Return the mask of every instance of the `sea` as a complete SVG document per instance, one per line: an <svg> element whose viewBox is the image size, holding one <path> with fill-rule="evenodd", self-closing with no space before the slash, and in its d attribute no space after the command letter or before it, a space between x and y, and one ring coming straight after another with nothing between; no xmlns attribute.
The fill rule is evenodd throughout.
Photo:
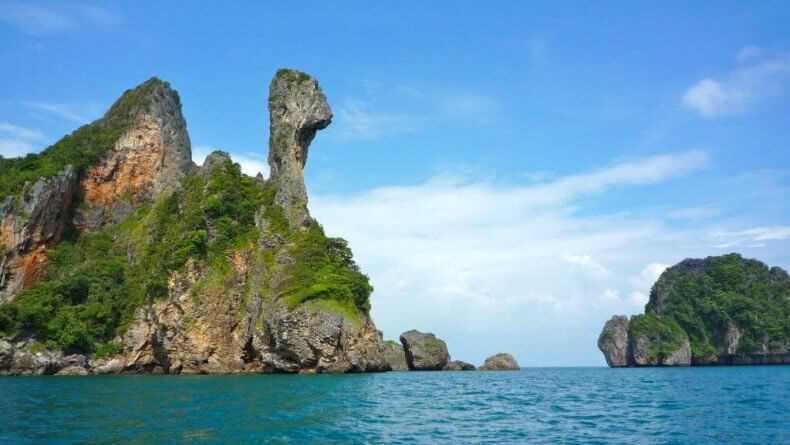
<svg viewBox="0 0 790 445"><path fill-rule="evenodd" d="M790 366L743 367L610 369L606 368L530 368L512 372L400 372L348 375L139 376L43 377L0 377L0 444L596 444L790 444Z"/></svg>

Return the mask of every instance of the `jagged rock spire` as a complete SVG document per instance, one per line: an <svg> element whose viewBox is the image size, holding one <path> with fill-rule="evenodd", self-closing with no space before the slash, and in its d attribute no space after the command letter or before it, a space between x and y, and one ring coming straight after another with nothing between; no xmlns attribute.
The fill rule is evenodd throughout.
<svg viewBox="0 0 790 445"><path fill-rule="evenodd" d="M302 72L289 69L279 69L271 82L269 94L270 130L269 153L268 160L271 171L270 179L276 188L275 200L285 211L287 219L292 227L304 226L309 219L307 209L307 197L303 172L307 159L308 149L317 131L325 128L331 123L332 113L326 98L315 79Z"/></svg>

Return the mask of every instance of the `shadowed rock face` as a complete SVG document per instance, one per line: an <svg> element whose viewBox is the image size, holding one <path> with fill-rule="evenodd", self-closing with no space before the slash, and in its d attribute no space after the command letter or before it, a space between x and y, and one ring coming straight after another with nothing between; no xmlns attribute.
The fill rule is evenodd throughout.
<svg viewBox="0 0 790 445"><path fill-rule="evenodd" d="M637 366L689 366L691 363L691 347L687 336L679 346L667 354L652 354L651 350L657 347L656 341L644 335L635 334L629 336L629 347L631 351L633 364Z"/></svg>
<svg viewBox="0 0 790 445"><path fill-rule="evenodd" d="M384 343L384 356L392 371L406 371L409 369L407 363L404 349L402 345L393 341L388 341Z"/></svg>
<svg viewBox="0 0 790 445"><path fill-rule="evenodd" d="M447 364L449 360L449 355L446 343L431 333L423 333L415 330L411 330L404 333L400 336L400 340L403 346L408 367L411 370L442 370Z"/></svg>
<svg viewBox="0 0 790 445"><path fill-rule="evenodd" d="M269 96L270 126L270 143L269 162L271 170L271 180L276 186L276 202L286 210L286 216L292 227L298 227L308 223L307 196L303 173L307 160L309 146L318 130L324 129L331 123L332 113L324 95L316 80L307 74L295 70L281 69L276 74L270 85Z"/></svg>
<svg viewBox="0 0 790 445"><path fill-rule="evenodd" d="M77 173L71 166L67 167L57 175L47 178L41 178L32 184L28 183L19 195L19 201L12 196L5 199L0 205L0 303L11 301L20 290L30 285L43 273L47 262L46 249L60 240L69 217L69 211L77 186Z"/></svg>
<svg viewBox="0 0 790 445"><path fill-rule="evenodd" d="M489 371L512 370L519 370L520 368L516 360L512 355L505 353L499 353L487 358L484 363L479 369L482 371Z"/></svg>
<svg viewBox="0 0 790 445"><path fill-rule="evenodd" d="M446 365L444 369L446 371L472 371L477 370L475 366L469 363L463 361L457 360L453 360Z"/></svg>
<svg viewBox="0 0 790 445"><path fill-rule="evenodd" d="M613 367L625 367L631 364L631 357L629 349L629 340L628 336L629 320L626 316L618 315L620 316L613 316L605 325L598 339L598 347L603 353L608 366Z"/></svg>

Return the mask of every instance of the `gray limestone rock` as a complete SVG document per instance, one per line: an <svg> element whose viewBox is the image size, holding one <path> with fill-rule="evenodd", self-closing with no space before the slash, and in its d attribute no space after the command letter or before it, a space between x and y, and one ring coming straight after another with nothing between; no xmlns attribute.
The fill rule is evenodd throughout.
<svg viewBox="0 0 790 445"><path fill-rule="evenodd" d="M332 113L325 96L315 79L302 72L289 69L281 69L275 74L269 89L270 132L269 163L271 171L270 180L275 184L276 190L275 200L285 211L287 219L292 227L299 227L308 223L307 196L304 180L304 170L307 160L309 146L318 130L324 129L331 123Z"/></svg>
<svg viewBox="0 0 790 445"><path fill-rule="evenodd" d="M486 371L515 370L519 370L520 368L516 360L511 354L505 353L499 353L487 358L484 363L479 369Z"/></svg>
<svg viewBox="0 0 790 445"><path fill-rule="evenodd" d="M400 339L404 349L407 365L410 370L442 370L447 364L449 360L449 355L446 343L431 333L423 333L416 330L411 330L401 334Z"/></svg>
<svg viewBox="0 0 790 445"><path fill-rule="evenodd" d="M598 347L603 353L608 366L613 367L625 367L631 365L631 356L629 348L629 340L628 336L629 326L629 320L627 316L620 315L616 315L606 322L598 340Z"/></svg>
<svg viewBox="0 0 790 445"><path fill-rule="evenodd" d="M393 341L386 341L384 344L384 353L385 359L388 363L392 371L408 371L409 369L406 360L405 352L403 347L400 343Z"/></svg>
<svg viewBox="0 0 790 445"><path fill-rule="evenodd" d="M454 360L447 363L447 364L444 368L445 371L472 371L477 370L475 366L469 363L462 361L458 360Z"/></svg>

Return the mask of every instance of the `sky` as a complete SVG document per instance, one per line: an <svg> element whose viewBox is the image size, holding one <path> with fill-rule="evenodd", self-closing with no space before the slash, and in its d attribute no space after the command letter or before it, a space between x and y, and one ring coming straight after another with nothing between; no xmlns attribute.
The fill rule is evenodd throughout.
<svg viewBox="0 0 790 445"><path fill-rule="evenodd" d="M653 283L665 268L686 258L737 252L788 269L790 262L790 4L782 1L665 2L454 2L452 7L440 2L66 2L0 1L0 155L10 157L40 150L81 125L98 118L121 93L155 75L169 82L180 94L197 164L214 149L227 150L248 174L267 173L268 114L266 109L268 84L278 67L303 69L318 79L334 111L333 125L316 135L305 172L311 211L330 235L347 238L361 267L374 283L372 316L388 340L411 328L432 332L447 341L452 357L479 364L488 354L512 352L523 366L600 366L605 363L595 344L603 324L613 314L641 314Z"/></svg>

